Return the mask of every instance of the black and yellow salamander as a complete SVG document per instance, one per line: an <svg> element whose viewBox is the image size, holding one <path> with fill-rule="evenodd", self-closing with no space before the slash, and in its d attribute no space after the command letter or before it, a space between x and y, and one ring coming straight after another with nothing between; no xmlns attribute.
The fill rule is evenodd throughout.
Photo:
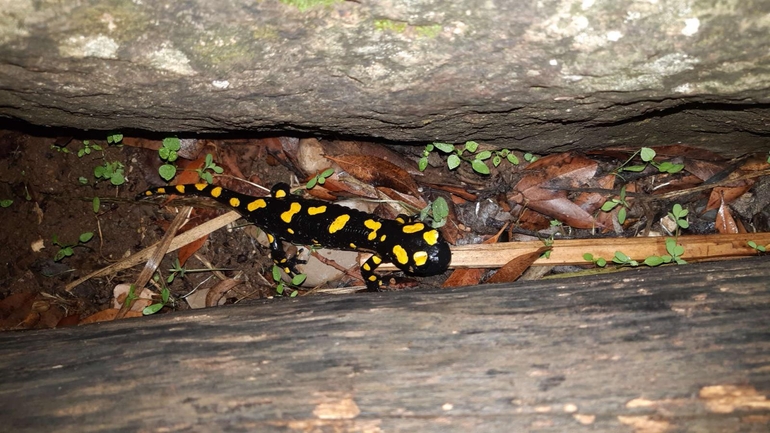
<svg viewBox="0 0 770 433"><path fill-rule="evenodd" d="M136 199L163 194L190 195L209 197L236 210L245 218L265 231L269 241L273 261L291 275L298 273L293 259L288 259L279 240L284 240L295 244L365 252L374 254L361 266L361 273L368 289L374 291L379 290L382 281L373 272L383 262L392 262L395 266L409 275L430 276L446 272L451 260L450 247L437 230L413 218L400 216L394 220L384 219L374 215L320 200L302 198L291 194L287 184L279 183L272 187L270 197L255 197L242 194L217 186L201 183L152 188L142 193Z"/></svg>

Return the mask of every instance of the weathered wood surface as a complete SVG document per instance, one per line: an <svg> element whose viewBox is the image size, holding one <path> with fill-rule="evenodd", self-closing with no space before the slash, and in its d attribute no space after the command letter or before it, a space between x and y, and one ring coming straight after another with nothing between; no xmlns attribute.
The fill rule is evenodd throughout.
<svg viewBox="0 0 770 433"><path fill-rule="evenodd" d="M597 277L459 289L292 299L50 331L0 334L0 419L4 431L92 432L97 431L402 431L691 432L767 432L770 420L770 306L770 259L762 257L728 262L639 270Z"/></svg>
<svg viewBox="0 0 770 433"><path fill-rule="evenodd" d="M40 125L109 130L137 129L168 132L297 131L331 135L348 134L405 141L461 141L472 139L538 152L622 144L634 146L677 143L709 145L731 151L766 145L770 74L770 56L767 50L767 19L770 1L595 0L510 1L360 0L199 0L195 2L80 0L38 2L5 0L0 5L0 114Z"/></svg>

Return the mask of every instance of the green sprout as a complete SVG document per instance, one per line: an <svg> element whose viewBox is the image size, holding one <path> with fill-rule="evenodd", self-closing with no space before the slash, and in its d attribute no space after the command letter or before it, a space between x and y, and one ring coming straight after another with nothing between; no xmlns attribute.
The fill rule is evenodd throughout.
<svg viewBox="0 0 770 433"><path fill-rule="evenodd" d="M762 253L766 251L766 247L761 245L759 245L754 241L750 241L752 240L748 241L748 246L757 251L758 252Z"/></svg>
<svg viewBox="0 0 770 433"><path fill-rule="evenodd" d="M100 209L100 201L99 197L94 197L92 201L92 204L93 212L98 214L98 213Z"/></svg>
<svg viewBox="0 0 770 433"><path fill-rule="evenodd" d="M52 241L53 245L60 247L57 252L54 256L54 261L60 261L66 257L72 256L74 253L74 248L76 247L83 246L93 238L94 232L85 232L80 235L77 243L70 244L66 244L59 241L57 235L53 235Z"/></svg>
<svg viewBox="0 0 770 433"><path fill-rule="evenodd" d="M109 162L105 161L103 165L94 168L94 176L98 179L108 179L113 185L118 186L125 183L124 170L124 166L120 161Z"/></svg>
<svg viewBox="0 0 770 433"><path fill-rule="evenodd" d="M637 151L616 170L617 174L623 171L632 172L642 172L649 164L655 167L662 173L667 173L672 174L680 172L684 168L684 164L676 164L666 161L659 163L655 162L654 159L657 153L652 149L647 147L643 147ZM628 163L637 156L638 154L644 163L645 164L627 166Z"/></svg>
<svg viewBox="0 0 770 433"><path fill-rule="evenodd" d="M123 134L117 133L106 136L108 137L107 138L107 143L110 144L119 144L123 139Z"/></svg>
<svg viewBox="0 0 770 433"><path fill-rule="evenodd" d="M620 251L616 251L614 256L612 260L613 262L622 266L627 266L636 267L640 264L637 261L632 259L624 253Z"/></svg>
<svg viewBox="0 0 770 433"><path fill-rule="evenodd" d="M146 307L142 311L142 315L151 315L156 313L162 309L162 308L168 304L170 297L170 291L167 287L163 286L160 291L161 297L160 301L152 304Z"/></svg>
<svg viewBox="0 0 770 433"><path fill-rule="evenodd" d="M11 199L2 199L4 200L0 200L0 208L6 208L10 207L13 203L13 200Z"/></svg>
<svg viewBox="0 0 770 433"><path fill-rule="evenodd" d="M90 140L82 140L83 147L77 151L77 155L80 159L84 156L89 155L94 151L101 151L104 149L100 145L96 144L90 144Z"/></svg>
<svg viewBox="0 0 770 433"><path fill-rule="evenodd" d="M158 150L159 156L166 163L160 166L158 171L160 176L166 181L170 181L176 174L176 166L172 163L176 161L178 157L178 152L181 148L181 143L178 137L168 137L163 139L162 143L162 147Z"/></svg>
<svg viewBox="0 0 770 433"><path fill-rule="evenodd" d="M619 205L621 206L618 212L617 216L619 224L624 224L627 214L627 210L630 209L630 205L626 200L626 186L624 185L621 189L619 198L613 198L607 201L602 205L601 210L605 212L609 212L613 209Z"/></svg>
<svg viewBox="0 0 770 433"><path fill-rule="evenodd" d="M296 297L299 293L298 291L286 286L282 279L281 272L281 268L275 265L274 265L272 269L272 274L273 280L277 282L276 290L277 294L282 296L287 289L290 290L289 297ZM307 275L303 273L292 276L291 285L295 287L300 285L307 279Z"/></svg>
<svg viewBox="0 0 770 433"><path fill-rule="evenodd" d="M599 257L595 257L590 253L584 253L583 256L584 260L594 263L596 266L600 267L604 267L607 265L607 261L603 258Z"/></svg>
<svg viewBox="0 0 770 433"><path fill-rule="evenodd" d="M676 203L673 207L671 212L667 212L669 217L676 222L677 226L676 233L678 237L680 228L685 229L689 228L689 224L686 218L688 210L683 208L680 204Z"/></svg>
<svg viewBox="0 0 770 433"><path fill-rule="evenodd" d="M210 173L212 172L216 174L223 174L223 168L214 163L212 154L207 154L205 158L204 166L196 170L200 178L205 181L209 184L213 183L213 175Z"/></svg>
<svg viewBox="0 0 770 433"><path fill-rule="evenodd" d="M318 185L322 185L325 183L326 179L330 177L334 172L334 168L329 168L318 174L309 180L306 185L306 189L311 189Z"/></svg>
<svg viewBox="0 0 770 433"><path fill-rule="evenodd" d="M436 142L426 145L422 156L418 162L418 167L420 171L424 171L427 167L429 154L436 149L444 153L450 154L447 159L447 165L450 171L456 168L464 161L470 163L473 170L480 174L489 174L490 170L484 161L492 158L492 163L496 167L501 163L503 159L507 159L511 164L517 165L520 162L514 153L507 149L492 151L487 150L476 153L478 149L478 143L474 141L467 141L464 146L457 148L452 144L446 143ZM464 155L466 151L473 157L468 157Z"/></svg>
<svg viewBox="0 0 770 433"><path fill-rule="evenodd" d="M431 203L420 211L419 219L425 221L429 214L432 220L431 225L432 228L440 228L446 224L449 213L449 209L446 200L442 197L437 197L436 200Z"/></svg>

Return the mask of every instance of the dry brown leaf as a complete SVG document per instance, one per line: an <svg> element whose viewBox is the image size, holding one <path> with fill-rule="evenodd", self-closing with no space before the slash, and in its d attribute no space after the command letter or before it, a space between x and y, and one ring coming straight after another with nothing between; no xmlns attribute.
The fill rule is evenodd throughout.
<svg viewBox="0 0 770 433"><path fill-rule="evenodd" d="M457 287L478 284L488 269L480 268L461 268L459 269L455 269L450 276L446 279L442 285L442 287ZM505 231L506 227L504 226L498 233L483 242L483 244L496 244L501 236Z"/></svg>
<svg viewBox="0 0 770 433"><path fill-rule="evenodd" d="M525 271L531 267L534 262L544 253L550 249L550 247L544 246L530 253L528 253L517 257L508 262L485 282L488 283L512 282L518 279Z"/></svg>
<svg viewBox="0 0 770 433"><path fill-rule="evenodd" d="M384 159L367 155L340 155L332 157L327 155L326 158L336 163L345 171L363 182L376 186L384 186L416 197L420 196L419 188L411 176L407 171Z"/></svg>
<svg viewBox="0 0 770 433"><path fill-rule="evenodd" d="M725 203L723 199L718 210L715 223L717 231L722 234L732 234L739 233L739 230L733 217L731 214L729 207Z"/></svg>
<svg viewBox="0 0 770 433"><path fill-rule="evenodd" d="M79 322L79 325L83 325L87 324L114 320L119 310L120 309L111 308L96 313L92 315L85 318ZM124 317L141 317L144 315L140 312L136 311L128 311Z"/></svg>

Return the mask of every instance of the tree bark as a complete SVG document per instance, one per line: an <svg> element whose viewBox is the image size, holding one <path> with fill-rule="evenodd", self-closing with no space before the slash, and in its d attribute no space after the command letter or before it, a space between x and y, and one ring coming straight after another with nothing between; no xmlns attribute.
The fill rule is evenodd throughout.
<svg viewBox="0 0 770 433"><path fill-rule="evenodd" d="M0 334L0 410L5 428L11 431L398 431L444 432L449 431L563 431L638 432L766 431L770 418L770 276L770 260L763 258L637 270L603 276L443 290L275 300L259 305L236 306L50 331Z"/></svg>
<svg viewBox="0 0 770 433"><path fill-rule="evenodd" d="M396 0L295 0L170 2L155 0L124 2L67 0L37 4L26 0L4 2L0 12L0 115L38 125L94 130L140 130L189 133L256 132L349 135L404 141L449 141L482 140L502 146L540 152L623 144L638 146L681 142L737 153L766 146L770 77L770 54L767 49L768 2L659 0L634 2L561 0L541 2Z"/></svg>

